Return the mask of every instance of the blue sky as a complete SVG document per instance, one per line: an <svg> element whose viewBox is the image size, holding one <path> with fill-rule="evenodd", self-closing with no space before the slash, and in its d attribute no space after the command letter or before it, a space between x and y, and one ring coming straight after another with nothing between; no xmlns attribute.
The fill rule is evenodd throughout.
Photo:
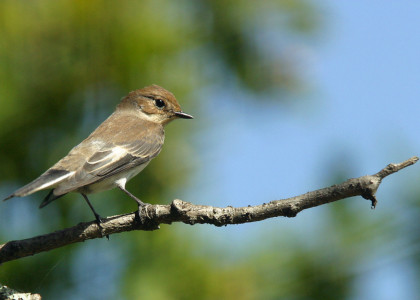
<svg viewBox="0 0 420 300"><path fill-rule="evenodd" d="M196 137L198 172L191 183L192 189L180 195L181 199L217 206L257 204L304 193L324 186L329 174L322 171L329 169L332 164L339 163L354 177L376 172L389 163L402 161L412 156L420 154L419 127L420 65L419 2L410 1L396 2L372 1L367 2L341 1L318 1L325 24L320 35L314 41L299 46L304 54L304 75L312 91L300 98L297 104L282 105L271 102L263 104L255 102L239 105L240 101L224 101L230 98L250 96L235 88L221 92L210 91L206 103L197 116L197 122L211 123L209 132ZM411 298L415 292L413 272L409 265L409 260L393 258L401 249L395 247L371 265L375 266L361 277L354 296L358 299L374 297L380 299ZM385 214L404 210L394 200L405 185L413 184L420 179L418 168L412 167L384 181L378 193L380 203L376 211L365 216L375 219L375 214ZM301 230L316 223L322 213L322 208L307 213L297 221L277 220L283 230ZM213 236L215 240L234 239L240 229L233 227ZM246 225L247 233L258 235L267 223ZM368 210L369 204L358 201L354 203L360 209ZM311 229L298 233L303 236L312 234ZM408 256L419 255L419 249L415 249ZM369 284L363 284L365 277L369 277Z"/></svg>

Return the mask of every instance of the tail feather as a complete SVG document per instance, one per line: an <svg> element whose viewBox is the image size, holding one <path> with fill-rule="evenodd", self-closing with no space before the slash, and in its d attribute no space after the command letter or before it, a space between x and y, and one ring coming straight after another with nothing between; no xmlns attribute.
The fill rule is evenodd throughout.
<svg viewBox="0 0 420 300"><path fill-rule="evenodd" d="M74 174L74 172L70 172L65 170L49 169L43 174L39 177L33 181L19 189L4 199L2 200L5 201L14 197L23 197L31 194L41 190L50 188Z"/></svg>
<svg viewBox="0 0 420 300"><path fill-rule="evenodd" d="M56 195L54 194L54 190L55 189L51 190L40 205L39 208L42 208L50 203L55 200L65 195L66 194Z"/></svg>
<svg viewBox="0 0 420 300"><path fill-rule="evenodd" d="M6 201L14 197L15 197L14 193L12 194L7 197L2 200L5 201Z"/></svg>

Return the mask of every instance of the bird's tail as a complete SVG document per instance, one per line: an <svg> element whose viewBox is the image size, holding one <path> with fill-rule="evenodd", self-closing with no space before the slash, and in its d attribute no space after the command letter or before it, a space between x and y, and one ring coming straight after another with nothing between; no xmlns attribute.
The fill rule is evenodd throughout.
<svg viewBox="0 0 420 300"><path fill-rule="evenodd" d="M63 194L59 195L58 196L53 193L54 191L55 190L51 190L40 205L39 208L42 208L50 203L55 200L67 194Z"/></svg>
<svg viewBox="0 0 420 300"><path fill-rule="evenodd" d="M29 195L38 191L50 188L74 174L74 172L70 172L65 170L49 169L43 174L39 177L30 183L17 190L13 193L4 199L2 200L4 201L8 200L14 197L23 197ZM46 203L44 206L47 204L56 199L53 199ZM54 197L58 197L55 194Z"/></svg>

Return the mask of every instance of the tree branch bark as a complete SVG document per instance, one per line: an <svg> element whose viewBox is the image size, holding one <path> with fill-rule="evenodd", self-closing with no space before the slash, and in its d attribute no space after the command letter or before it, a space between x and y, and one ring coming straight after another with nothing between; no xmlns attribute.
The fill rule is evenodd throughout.
<svg viewBox="0 0 420 300"><path fill-rule="evenodd" d="M29 293L19 292L8 287L9 286L4 286L0 284L0 300L14 299L29 300L41 300L41 298L40 294L35 294Z"/></svg>
<svg viewBox="0 0 420 300"><path fill-rule="evenodd" d="M23 240L11 241L0 245L0 263L6 262L64 246L70 244L122 232L136 230L158 230L160 224L170 224L174 222L181 222L192 225L197 224L211 224L217 226L223 226L233 224L239 224L258 221L278 216L294 217L302 210L358 195L371 201L371 207L375 208L377 202L375 194L383 178L418 162L418 157L413 157L399 164L390 164L376 174L350 179L340 184L309 192L305 194L287 199L271 201L260 205L234 208L230 206L222 208L194 204L176 199L169 205L147 205L137 212L114 216L103 219L102 231L94 221L81 223L73 227Z"/></svg>

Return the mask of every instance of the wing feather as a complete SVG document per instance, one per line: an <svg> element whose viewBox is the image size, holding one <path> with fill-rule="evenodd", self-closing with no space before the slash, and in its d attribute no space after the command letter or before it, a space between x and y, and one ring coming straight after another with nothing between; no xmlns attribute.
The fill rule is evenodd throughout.
<svg viewBox="0 0 420 300"><path fill-rule="evenodd" d="M61 187L57 187L56 192L58 194L66 193L87 185L93 184L101 180L125 171L149 161L158 155L163 145L163 136L155 135L139 140L137 140L127 143L120 143L116 144L108 143L103 143L101 147L96 152L91 155L73 177Z"/></svg>

